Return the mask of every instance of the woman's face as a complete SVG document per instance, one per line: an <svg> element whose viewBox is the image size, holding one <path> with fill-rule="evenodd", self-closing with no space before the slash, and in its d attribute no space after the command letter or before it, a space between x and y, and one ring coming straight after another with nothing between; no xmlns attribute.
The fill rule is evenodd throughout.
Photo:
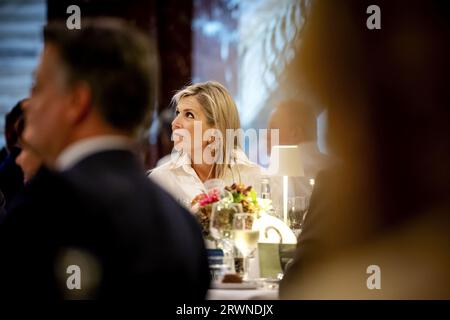
<svg viewBox="0 0 450 320"><path fill-rule="evenodd" d="M202 107L194 96L188 96L180 99L178 104L176 107L176 116L172 123L172 132L174 143L174 147L178 150L182 149L187 152L192 157L192 156L196 150L202 152L209 142L203 140L203 133L208 129L212 128L212 126L208 124L207 119Z"/></svg>

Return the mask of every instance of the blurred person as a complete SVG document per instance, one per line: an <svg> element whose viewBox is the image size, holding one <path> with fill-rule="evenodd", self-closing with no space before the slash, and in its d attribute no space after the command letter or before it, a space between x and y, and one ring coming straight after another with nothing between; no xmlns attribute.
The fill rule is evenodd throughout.
<svg viewBox="0 0 450 320"><path fill-rule="evenodd" d="M149 176L183 203L190 203L193 198L206 190L204 182L210 179L222 179L227 186L236 183L240 183L257 188L262 169L255 163L249 160L241 147L241 142L237 136L227 136L227 129L236 132L240 129L240 120L236 105L227 89L219 83L212 81L194 84L186 87L176 93L173 98L173 102L176 106L176 116L172 123L172 132L174 143L174 150L170 161L152 170ZM201 126L200 137L195 132L195 123ZM207 132L212 129L221 134L208 136ZM195 152L202 157L201 161L195 162ZM210 163L203 155L211 156ZM233 138L232 142L227 140Z"/></svg>
<svg viewBox="0 0 450 320"><path fill-rule="evenodd" d="M268 129L272 129L279 130L279 138L278 145L299 145L303 167L305 173L305 177L314 179L318 172L329 166L329 157L320 151L317 144L317 120L314 111L309 107L303 103L293 100L287 100L279 103L269 117L268 125ZM269 141L270 148L276 144Z"/></svg>
<svg viewBox="0 0 450 320"><path fill-rule="evenodd" d="M15 163L17 156L21 153L21 148L19 144L19 137L21 136L23 129L23 113L22 106L28 99L22 99L5 115L5 138L6 144L2 152L3 156L0 162L0 189L4 195L5 205L9 204L13 197L23 189L23 173L20 167Z"/></svg>
<svg viewBox="0 0 450 320"><path fill-rule="evenodd" d="M298 145L302 163L298 165L303 167L304 177L289 177L289 197L302 196L309 198L313 189L314 185L313 181L319 172L327 168L331 163L331 158L325 154L321 153L318 147L317 140L317 121L315 113L311 107L299 101L293 100L286 100L279 102L269 117L268 126L268 130L278 130L279 134L278 144L277 144L269 138L269 151L274 145ZM275 190L281 190L282 186L282 177L271 177L271 182ZM273 199L281 209L281 194L279 199Z"/></svg>
<svg viewBox="0 0 450 320"><path fill-rule="evenodd" d="M0 189L0 221L2 221L4 217L4 216L6 213L5 208L6 202L3 194Z"/></svg>
<svg viewBox="0 0 450 320"><path fill-rule="evenodd" d="M21 119L23 115L23 109L22 105L28 100L23 98L22 100L18 101L14 107L6 114L5 119L5 129L4 127L6 146L5 144L5 148L9 154L17 145L18 139L19 139L18 124Z"/></svg>
<svg viewBox="0 0 450 320"><path fill-rule="evenodd" d="M136 300L203 299L209 284L209 272L201 233L196 221L167 194L148 179L134 149L149 122L154 95L155 53L142 33L121 21L113 19L84 19L82 30L67 30L65 23L52 23L44 28L44 48L36 73L36 79L29 102L24 108L26 121L23 138L42 158L45 165L25 187L22 201L11 209L0 226L0 295L9 299L28 297L40 299L132 299ZM27 276L30 267L34 269L32 279Z"/></svg>
<svg viewBox="0 0 450 320"><path fill-rule="evenodd" d="M4 148L3 146L0 150L0 163L3 162L4 158L5 160L8 155L9 154L7 149L5 145Z"/></svg>
<svg viewBox="0 0 450 320"><path fill-rule="evenodd" d="M380 30L369 30L365 24L365 12L372 2L356 0L343 2L313 1L304 28L301 48L292 67L306 80L308 90L317 96L322 104L328 107L329 122L327 144L340 159L339 165L318 175L304 229L299 239L296 259L284 276L280 288L280 298L285 299L450 299L450 293L450 218L450 185L449 107L450 96L446 87L448 71L450 20L449 3L434 1L378 1L382 19ZM370 266L379 266L381 288L369 290Z"/></svg>
<svg viewBox="0 0 450 320"><path fill-rule="evenodd" d="M13 164L13 159L10 159L11 163L6 166L3 166L2 169L8 169L14 173L18 168L19 173L16 173L14 179L22 178L19 188L13 189L14 193L9 185L7 189L10 192L8 201L5 199L3 215L0 215L0 224L6 218L6 214L14 207L18 206L20 202L27 201L23 194L23 189L31 180L35 176L42 166L43 162L41 157L22 139L22 135L25 124L24 117L22 116L17 123L16 127L18 140L16 145L14 148L18 150L18 153L15 158ZM24 106L27 102L23 102ZM17 181L16 184L20 184Z"/></svg>
<svg viewBox="0 0 450 320"><path fill-rule="evenodd" d="M29 147L21 143L22 149L20 153L15 160L16 164L20 167L23 173L24 184L28 183L35 175L38 171L42 164L42 160L40 156Z"/></svg>

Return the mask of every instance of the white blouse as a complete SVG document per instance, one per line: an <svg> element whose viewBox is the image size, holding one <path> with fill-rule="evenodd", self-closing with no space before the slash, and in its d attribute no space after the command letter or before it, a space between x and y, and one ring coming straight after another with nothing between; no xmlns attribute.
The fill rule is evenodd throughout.
<svg viewBox="0 0 450 320"><path fill-rule="evenodd" d="M188 155L184 154L173 158L169 161L150 171L149 177L169 193L182 204L188 205L194 197L201 193L206 192L205 186L191 166L191 161ZM222 178L227 186L237 183L242 183L248 186L252 186L259 193L260 180L264 170L258 165L250 161L242 150L234 150L234 154L235 163L231 164L231 169L226 170L225 176Z"/></svg>

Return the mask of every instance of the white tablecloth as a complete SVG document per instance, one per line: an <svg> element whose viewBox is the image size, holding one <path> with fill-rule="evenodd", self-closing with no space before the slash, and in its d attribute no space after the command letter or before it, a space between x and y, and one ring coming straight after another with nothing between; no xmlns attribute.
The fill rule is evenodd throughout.
<svg viewBox="0 0 450 320"><path fill-rule="evenodd" d="M239 289L209 289L206 298L208 300L278 300L278 290L272 289L245 289L247 290Z"/></svg>

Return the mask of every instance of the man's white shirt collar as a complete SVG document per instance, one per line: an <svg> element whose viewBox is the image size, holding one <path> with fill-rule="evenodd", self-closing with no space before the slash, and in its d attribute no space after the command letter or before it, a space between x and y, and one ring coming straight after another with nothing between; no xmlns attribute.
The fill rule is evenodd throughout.
<svg viewBox="0 0 450 320"><path fill-rule="evenodd" d="M92 138L83 139L71 144L62 151L55 162L55 169L59 171L64 171L69 169L82 160L91 155L102 151L113 150L132 150L133 141L127 137L121 136L106 135Z"/></svg>

